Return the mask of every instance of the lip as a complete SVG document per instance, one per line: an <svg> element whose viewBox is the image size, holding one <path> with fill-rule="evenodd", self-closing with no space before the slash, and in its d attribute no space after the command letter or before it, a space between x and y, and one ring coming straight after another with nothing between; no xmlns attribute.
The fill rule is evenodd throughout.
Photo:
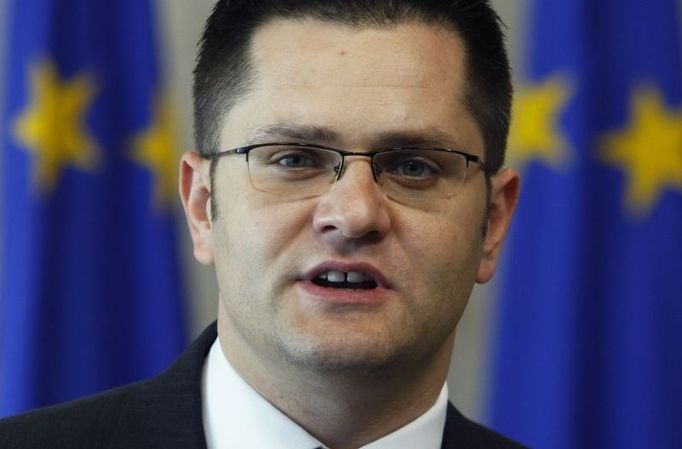
<svg viewBox="0 0 682 449"><path fill-rule="evenodd" d="M370 264L362 262L358 263L330 262L324 262L307 271L304 276L298 279L297 285L309 296L315 299L328 303L343 305L376 305L384 302L388 300L390 296L391 285L382 272ZM371 276L377 282L377 287L372 289L360 289L356 290L348 289L337 289L320 286L311 281L321 273L330 270L349 272L352 271L365 273Z"/></svg>
<svg viewBox="0 0 682 449"><path fill-rule="evenodd" d="M392 286L388 280L379 269L375 268L372 264L364 262L340 262L331 261L321 263L306 272L301 280L306 281L311 281L320 274L326 271L361 272L370 275L381 289L392 289Z"/></svg>

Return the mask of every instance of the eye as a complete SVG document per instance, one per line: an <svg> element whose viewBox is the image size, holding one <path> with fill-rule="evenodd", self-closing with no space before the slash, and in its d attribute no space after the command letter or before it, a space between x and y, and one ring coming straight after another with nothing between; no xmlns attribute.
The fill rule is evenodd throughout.
<svg viewBox="0 0 682 449"><path fill-rule="evenodd" d="M319 160L304 152L287 152L289 153L277 155L273 157L272 162L287 168L293 168L291 169L300 168L315 167L319 166Z"/></svg>
<svg viewBox="0 0 682 449"><path fill-rule="evenodd" d="M403 189L422 190L434 187L446 176L448 166L446 159L447 155L441 152L424 149L402 149L383 152L375 158L376 171L386 185L391 185Z"/></svg>
<svg viewBox="0 0 682 449"><path fill-rule="evenodd" d="M438 175L440 171L437 163L422 156L410 155L395 155L400 157L391 158L382 170L384 172L392 176L409 179L427 179Z"/></svg>
<svg viewBox="0 0 682 449"><path fill-rule="evenodd" d="M417 160L408 160L403 162L398 166L396 170L396 174L409 177L422 177L432 175L434 172L433 167L432 167L423 161Z"/></svg>

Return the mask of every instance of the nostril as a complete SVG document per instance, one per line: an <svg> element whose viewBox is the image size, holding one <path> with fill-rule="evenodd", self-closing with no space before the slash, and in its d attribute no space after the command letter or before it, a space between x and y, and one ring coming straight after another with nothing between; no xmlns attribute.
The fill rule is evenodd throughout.
<svg viewBox="0 0 682 449"><path fill-rule="evenodd" d="M382 240L382 233L378 231L375 230L368 233L363 236L364 241L367 243L376 243Z"/></svg>

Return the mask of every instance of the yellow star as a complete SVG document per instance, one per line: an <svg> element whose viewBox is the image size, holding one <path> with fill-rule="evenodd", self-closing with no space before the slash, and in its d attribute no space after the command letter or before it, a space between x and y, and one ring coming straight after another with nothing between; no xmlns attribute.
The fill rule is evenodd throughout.
<svg viewBox="0 0 682 449"><path fill-rule="evenodd" d="M677 110L667 109L658 91L650 88L643 88L636 91L633 99L630 122L626 129L608 134L602 140L601 159L608 164L623 169L628 179L626 205L634 214L643 215L651 211L665 189L675 189L682 195L682 108Z"/></svg>
<svg viewBox="0 0 682 449"><path fill-rule="evenodd" d="M518 89L513 105L512 122L509 139L509 156L511 164L520 165L533 159L539 160L557 169L561 167L567 158L569 146L565 137L560 129L559 119L564 110L571 95L571 89L566 81L560 76L554 76L539 84Z"/></svg>
<svg viewBox="0 0 682 449"><path fill-rule="evenodd" d="M133 146L132 158L151 172L154 178L154 197L155 203L158 207L170 204L175 196L177 170L176 163L176 153L173 116L171 108L166 100L155 101L153 120L150 127L141 133L134 139Z"/></svg>
<svg viewBox="0 0 682 449"><path fill-rule="evenodd" d="M55 68L50 62L44 62L31 69L31 102L14 123L14 135L19 144L27 150L34 153L35 161L33 176L38 189L44 192L53 190L59 180L62 171L68 164L85 171L92 171L96 168L98 153L98 146L86 130L86 114L92 104L95 90L93 83L87 76L81 75L65 82L60 81Z"/></svg>

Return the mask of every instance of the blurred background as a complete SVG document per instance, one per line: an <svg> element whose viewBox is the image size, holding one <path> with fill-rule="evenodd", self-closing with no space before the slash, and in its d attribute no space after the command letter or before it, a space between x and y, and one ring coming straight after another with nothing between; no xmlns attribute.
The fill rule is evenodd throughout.
<svg viewBox="0 0 682 449"><path fill-rule="evenodd" d="M523 172L523 195L498 275L492 284L477 287L460 326L449 381L451 398L465 414L535 448L682 448L682 226L682 0L494 0L494 5L506 25L517 90L508 162ZM192 148L191 87L196 44L214 0L0 0L0 417L151 376L167 366L205 326L215 319L217 292L213 271L195 263L175 191L178 154Z"/></svg>

